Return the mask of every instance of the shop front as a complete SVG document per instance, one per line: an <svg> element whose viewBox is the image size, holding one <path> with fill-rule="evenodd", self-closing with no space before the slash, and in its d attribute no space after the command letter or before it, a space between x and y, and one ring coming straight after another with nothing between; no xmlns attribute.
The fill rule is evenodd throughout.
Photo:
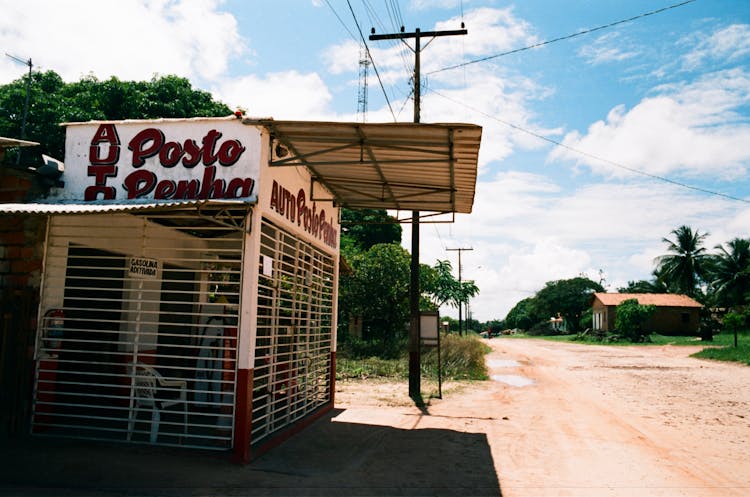
<svg viewBox="0 0 750 497"><path fill-rule="evenodd" d="M335 386L336 310L339 261L339 207L430 208L444 213L471 210L480 128L469 125L369 125L252 120L233 116L224 118L68 123L63 185L35 204L0 204L0 213L41 215L48 219L36 344L31 426L33 434L234 451L237 460L245 461L333 407Z"/></svg>

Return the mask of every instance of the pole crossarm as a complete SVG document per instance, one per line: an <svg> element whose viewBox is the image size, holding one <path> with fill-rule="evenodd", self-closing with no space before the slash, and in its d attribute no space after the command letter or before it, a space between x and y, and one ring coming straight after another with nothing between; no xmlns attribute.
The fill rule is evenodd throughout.
<svg viewBox="0 0 750 497"><path fill-rule="evenodd" d="M417 29L413 32L408 32L388 34L371 34L368 39L374 41L380 40L401 39L424 37L438 37L445 36L464 35L468 34L468 30L464 29L454 30L432 31L422 31Z"/></svg>

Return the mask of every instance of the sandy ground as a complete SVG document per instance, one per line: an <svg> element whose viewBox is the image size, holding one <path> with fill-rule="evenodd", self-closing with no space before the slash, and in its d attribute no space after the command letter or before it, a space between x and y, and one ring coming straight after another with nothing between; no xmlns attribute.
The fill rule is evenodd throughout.
<svg viewBox="0 0 750 497"><path fill-rule="evenodd" d="M561 496L590 497L715 497L750 496L750 367L688 358L698 347L604 347L509 338L487 340L494 351L486 357L493 381L446 384L441 399L431 399L420 409L407 397L408 384L370 380L337 383L336 409L246 466L233 465L225 453L38 437L24 440L0 440L0 496L187 496L204 497L235 496L490 496L494 497Z"/></svg>
<svg viewBox="0 0 750 497"><path fill-rule="evenodd" d="M750 496L750 367L689 358L702 347L642 346L637 347L591 346L534 340L500 338L485 341L494 349L487 359L493 381L467 385L447 385L442 400L433 399L421 413L403 400L403 386L377 382L345 383L338 387L337 405L345 410L335 420L361 422L360 414L368 412L368 423L390 425L408 429L434 428L486 435L502 497L539 496Z"/></svg>

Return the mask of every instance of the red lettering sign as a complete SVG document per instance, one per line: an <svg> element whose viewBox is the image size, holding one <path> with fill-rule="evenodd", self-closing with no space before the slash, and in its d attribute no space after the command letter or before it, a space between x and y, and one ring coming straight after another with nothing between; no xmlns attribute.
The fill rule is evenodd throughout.
<svg viewBox="0 0 750 497"><path fill-rule="evenodd" d="M147 128L138 132L128 143L128 148L132 153L130 164L136 170L125 176L122 186L127 193L127 199L137 199L151 196L155 199L230 199L251 197L255 186L255 179L240 177L228 178L217 177L217 163L223 167L230 167L237 163L246 149L238 139L221 140L222 133L214 129L208 130L200 140L189 138L183 141L169 141L162 130L157 128ZM120 156L120 139L114 124L106 123L99 126L90 143L88 176L93 177L94 185L85 188L84 199L88 201L116 199L116 188L107 184L108 178L117 177L118 163ZM173 168L179 164L189 170L200 164L204 165L203 173L188 179L160 179L159 170L141 169L150 158L155 158L158 165L165 168Z"/></svg>
<svg viewBox="0 0 750 497"><path fill-rule="evenodd" d="M336 248L338 241L338 233L333 226L333 218L326 220L325 210L317 211L317 205L314 201L311 208L307 206L305 190L300 188L296 196L273 180L269 207L291 222L301 227L312 236L322 240L328 246Z"/></svg>

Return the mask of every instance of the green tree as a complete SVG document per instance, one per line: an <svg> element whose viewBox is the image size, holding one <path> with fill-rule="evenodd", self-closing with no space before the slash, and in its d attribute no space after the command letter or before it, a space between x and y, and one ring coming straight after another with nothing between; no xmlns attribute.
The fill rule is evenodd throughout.
<svg viewBox="0 0 750 497"><path fill-rule="evenodd" d="M508 313L505 319L505 324L510 328L515 328L525 330L527 330L541 319L535 313L535 297L528 297L518 302Z"/></svg>
<svg viewBox="0 0 750 497"><path fill-rule="evenodd" d="M644 329L645 322L652 316L656 309L655 305L640 305L637 299L628 299L619 304L616 309L615 327L622 335L632 342L638 343L646 341L651 333Z"/></svg>
<svg viewBox="0 0 750 497"><path fill-rule="evenodd" d="M715 246L718 252L714 257L711 272L711 281L717 303L722 306L731 307L743 306L750 297L750 239L736 238L727 243L726 249L723 244Z"/></svg>
<svg viewBox="0 0 750 497"><path fill-rule="evenodd" d="M694 231L689 227L684 225L670 232L675 236L674 241L667 238L662 239L667 245L668 254L660 256L656 259L657 265L656 271L662 282L671 290L697 299L701 294L700 285L707 280L711 260L711 256L707 253L703 243L708 234Z"/></svg>
<svg viewBox="0 0 750 497"><path fill-rule="evenodd" d="M357 252L365 251L374 245L382 243L392 243L401 244L402 228L392 216L388 215L386 210L380 209L348 209L344 208L341 212L341 247L347 256Z"/></svg>
<svg viewBox="0 0 750 497"><path fill-rule="evenodd" d="M408 304L410 257L408 252L398 244L376 244L368 250L353 256L349 262L353 270L352 274L343 274L340 279L339 302L341 313L362 316L364 338L386 341L393 341L405 336L409 319L409 308Z"/></svg>
<svg viewBox="0 0 750 497"><path fill-rule="evenodd" d="M582 316L591 305L591 295L595 292L603 292L604 288L598 283L583 276L569 279L547 282L544 288L538 292L534 298L534 314L538 322L560 314L567 322L569 331L576 331L580 328Z"/></svg>
<svg viewBox="0 0 750 497"><path fill-rule="evenodd" d="M29 96L29 109L26 126L26 138L40 143L42 152L60 159L64 158L65 129L59 126L60 123L94 120L107 120L212 116L227 116L233 111L224 104L214 100L210 93L192 88L191 84L187 79L171 75L155 77L146 82L122 81L114 77L101 81L92 76L87 76L77 82L65 83L55 71L32 72ZM26 76L0 87L0 136L20 137L26 86Z"/></svg>
<svg viewBox="0 0 750 497"><path fill-rule="evenodd" d="M660 277L656 270L653 274L655 279L649 280L628 281L627 286L618 288L618 293L669 293L668 288Z"/></svg>

